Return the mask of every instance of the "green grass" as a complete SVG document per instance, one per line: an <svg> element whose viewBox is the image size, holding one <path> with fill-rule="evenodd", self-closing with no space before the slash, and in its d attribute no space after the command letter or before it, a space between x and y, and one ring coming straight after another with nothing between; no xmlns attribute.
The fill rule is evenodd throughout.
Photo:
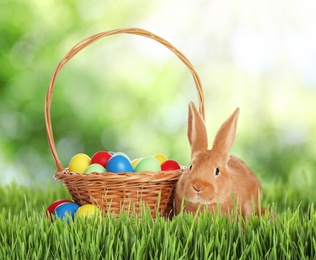
<svg viewBox="0 0 316 260"><path fill-rule="evenodd" d="M279 183L272 186L266 191L267 195L264 203L268 204L268 208L277 214L273 222L266 215L261 218L255 217L244 223L245 231L241 220L228 219L217 214L214 218L208 213L204 213L198 218L187 214L178 216L169 222L160 217L154 221L146 211L141 220L134 216L128 217L123 213L118 219L110 215L106 216L101 220L85 219L79 219L69 224L64 221L58 220L52 224L45 216L45 209L53 201L60 198L70 198L64 187L60 185L31 188L21 187L15 184L0 188L1 205L0 218L0 259L316 259L316 212L314 206L316 192L312 190L295 190Z"/></svg>

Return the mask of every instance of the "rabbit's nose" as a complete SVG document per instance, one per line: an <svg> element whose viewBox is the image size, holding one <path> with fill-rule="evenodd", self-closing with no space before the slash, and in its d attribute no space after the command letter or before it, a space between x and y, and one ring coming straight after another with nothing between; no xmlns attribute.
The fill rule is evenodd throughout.
<svg viewBox="0 0 316 260"><path fill-rule="evenodd" d="M198 193L203 190L203 189L204 188L200 187L193 185L193 189Z"/></svg>

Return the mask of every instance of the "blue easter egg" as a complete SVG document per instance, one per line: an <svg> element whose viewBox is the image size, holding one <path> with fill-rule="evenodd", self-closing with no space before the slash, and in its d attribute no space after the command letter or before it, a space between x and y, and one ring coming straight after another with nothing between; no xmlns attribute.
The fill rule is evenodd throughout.
<svg viewBox="0 0 316 260"><path fill-rule="evenodd" d="M56 208L54 212L54 216L62 220L66 218L68 214L72 219L73 221L75 213L77 211L80 206L74 203L70 202L67 202L62 204L57 207Z"/></svg>
<svg viewBox="0 0 316 260"><path fill-rule="evenodd" d="M133 172L133 168L131 163L129 159L126 156L118 154L116 154L110 158L107 164L106 169L107 172L117 173L120 172Z"/></svg>

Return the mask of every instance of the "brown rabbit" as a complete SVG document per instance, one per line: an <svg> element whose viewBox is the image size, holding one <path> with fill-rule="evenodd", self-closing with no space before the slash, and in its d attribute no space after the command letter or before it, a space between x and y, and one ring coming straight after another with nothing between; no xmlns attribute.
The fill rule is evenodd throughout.
<svg viewBox="0 0 316 260"><path fill-rule="evenodd" d="M192 101L189 105L188 126L188 137L191 148L191 165L186 168L177 183L175 195L175 210L177 215L181 210L182 204L184 212L190 212L195 213L199 207L202 210L206 209L216 211L219 209L221 213L226 214L233 211L236 204L242 216L246 218L250 216L254 213L259 214L258 203L258 194L262 199L262 190L261 185L258 179L247 165L240 159L229 154L230 149L235 139L236 129L239 112L239 108L222 124L215 137L213 144L212 149L208 150L207 132L204 122ZM260 212L263 214L265 210L263 207Z"/></svg>

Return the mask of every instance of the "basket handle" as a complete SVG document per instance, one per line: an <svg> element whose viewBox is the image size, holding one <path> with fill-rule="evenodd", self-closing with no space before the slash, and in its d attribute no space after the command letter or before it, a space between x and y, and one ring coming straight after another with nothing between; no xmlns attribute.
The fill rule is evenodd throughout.
<svg viewBox="0 0 316 260"><path fill-rule="evenodd" d="M58 156L55 145L52 128L50 112L52 96L55 82L58 74L64 65L73 58L76 54L89 45L98 40L104 37L112 35L125 33L137 35L145 37L150 38L160 43L172 51L187 67L190 70L193 77L198 95L199 107L199 111L204 119L204 97L203 90L200 79L196 71L193 66L187 58L175 47L167 41L159 36L152 33L143 29L137 28L123 28L121 29L111 30L99 33L86 38L80 41L70 49L70 50L59 63L55 70L53 74L46 94L45 105L45 118L46 130L48 141L49 146L55 163L58 171L64 170L62 164Z"/></svg>

